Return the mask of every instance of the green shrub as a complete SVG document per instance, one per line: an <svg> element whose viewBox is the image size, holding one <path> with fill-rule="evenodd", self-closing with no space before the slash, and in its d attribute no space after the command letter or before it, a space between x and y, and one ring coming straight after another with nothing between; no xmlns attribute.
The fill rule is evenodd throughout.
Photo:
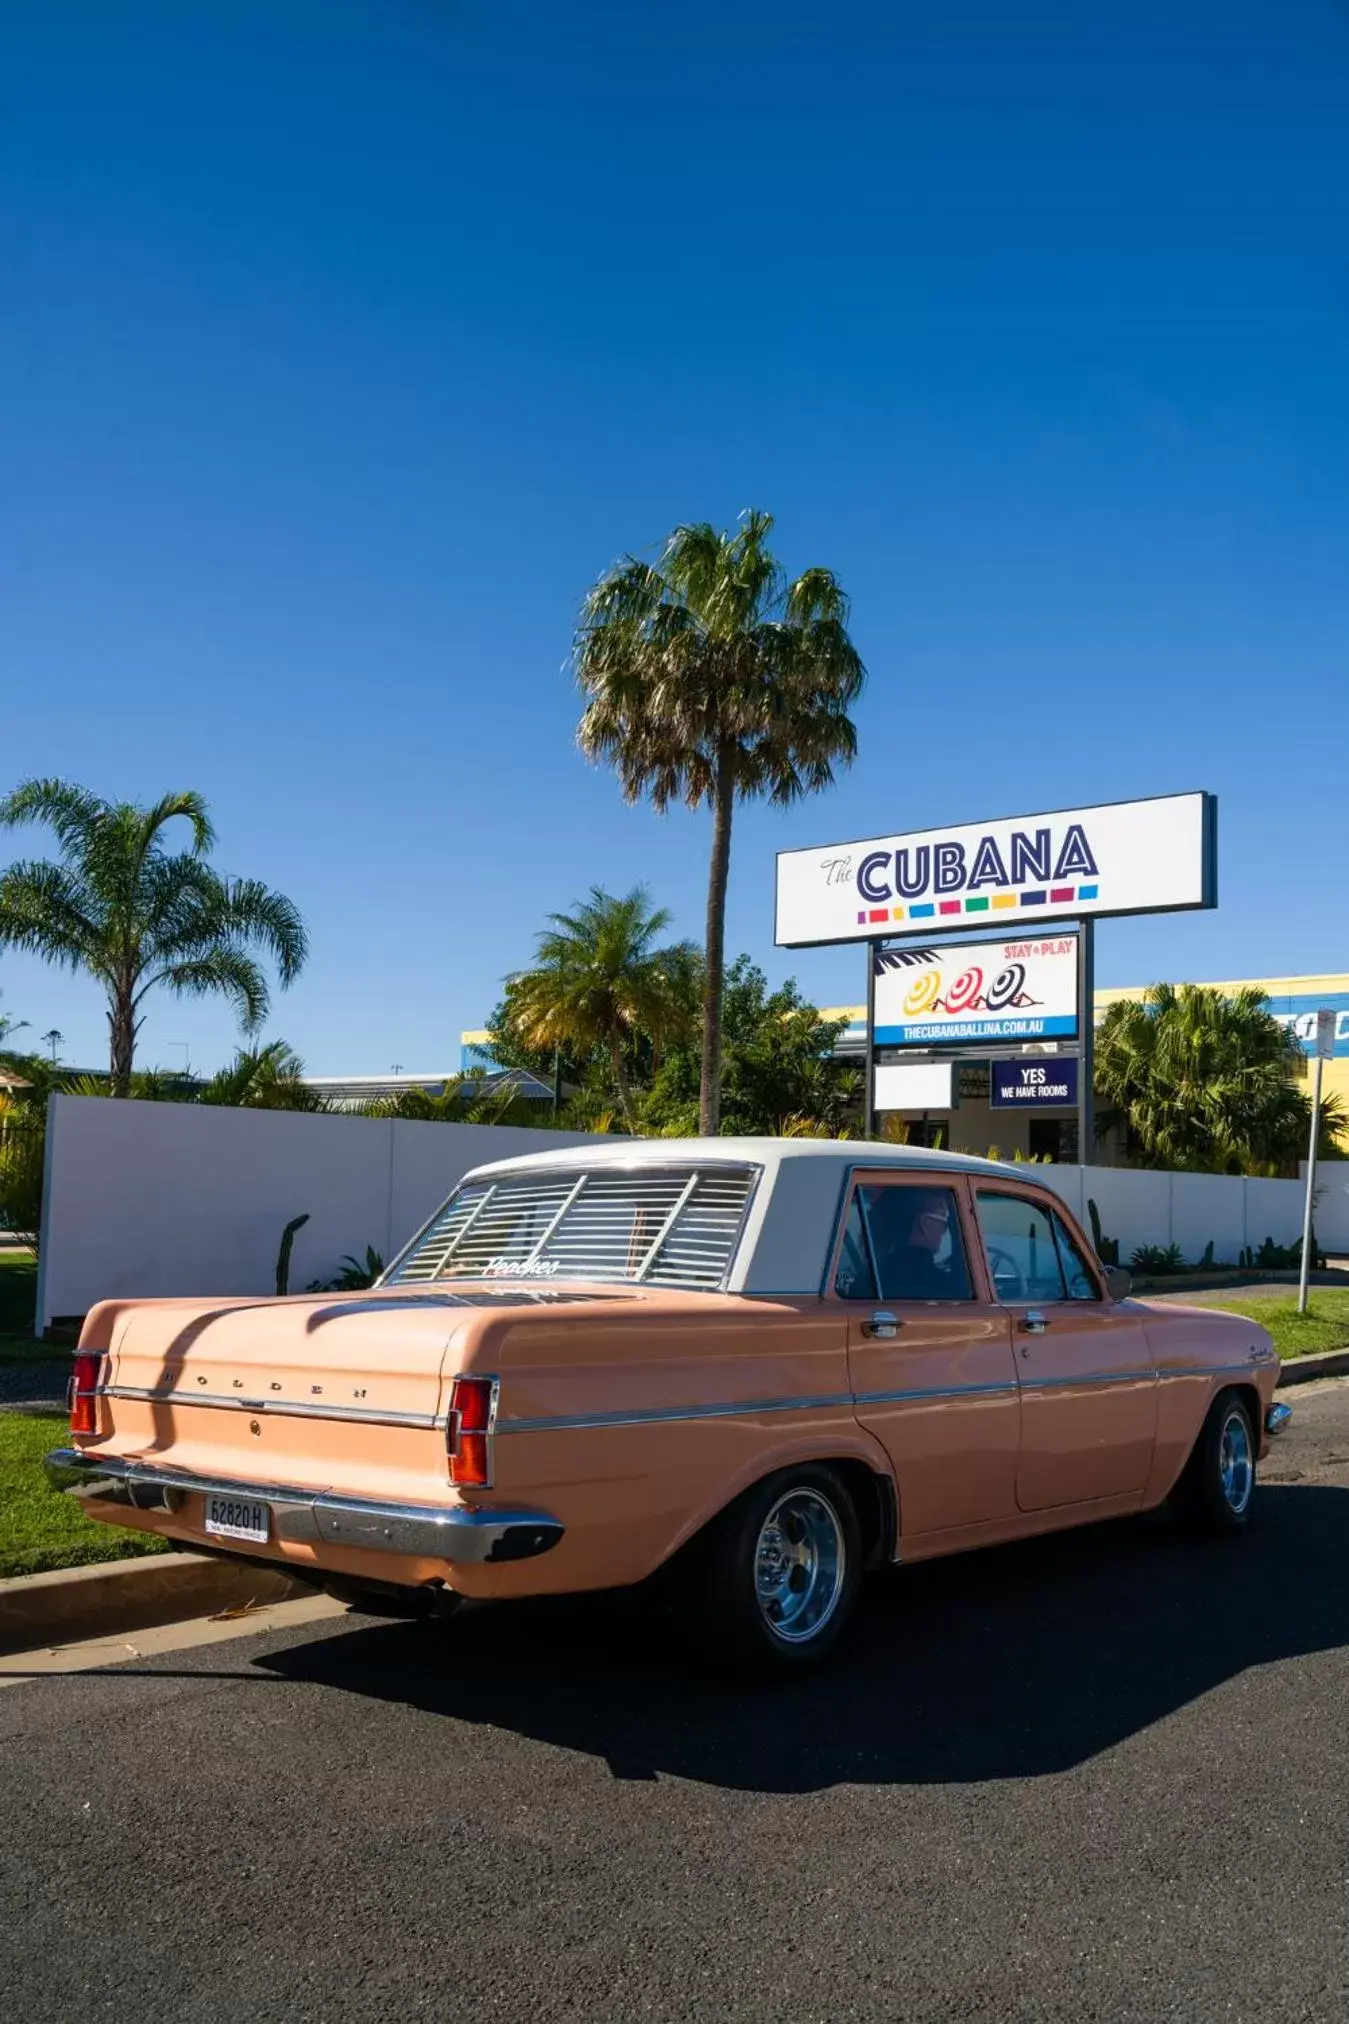
<svg viewBox="0 0 1349 2024"><path fill-rule="evenodd" d="M16 1105L0 1109L0 1224L36 1249L38 1243L43 1183L45 1121L41 1112Z"/></svg>
<svg viewBox="0 0 1349 2024"><path fill-rule="evenodd" d="M1179 1245L1173 1243L1168 1246L1146 1245L1136 1248L1130 1259L1130 1268L1136 1273L1155 1277L1172 1276L1185 1270L1185 1261Z"/></svg>

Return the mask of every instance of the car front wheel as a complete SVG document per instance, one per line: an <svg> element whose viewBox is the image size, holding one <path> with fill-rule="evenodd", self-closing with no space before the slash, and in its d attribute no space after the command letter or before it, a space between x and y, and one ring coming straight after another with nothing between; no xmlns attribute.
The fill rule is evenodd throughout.
<svg viewBox="0 0 1349 2024"><path fill-rule="evenodd" d="M689 1549L680 1570L676 1602L679 1617L707 1655L738 1670L785 1672L804 1669L823 1658L840 1636L853 1609L860 1577L862 1535L854 1503L842 1481L826 1466L804 1465L783 1471L752 1488L721 1514Z"/></svg>
<svg viewBox="0 0 1349 2024"><path fill-rule="evenodd" d="M1232 1390L1222 1392L1212 1404L1176 1493L1181 1513L1207 1531L1224 1532L1239 1531L1249 1523L1256 1480L1258 1443L1251 1409L1243 1394Z"/></svg>

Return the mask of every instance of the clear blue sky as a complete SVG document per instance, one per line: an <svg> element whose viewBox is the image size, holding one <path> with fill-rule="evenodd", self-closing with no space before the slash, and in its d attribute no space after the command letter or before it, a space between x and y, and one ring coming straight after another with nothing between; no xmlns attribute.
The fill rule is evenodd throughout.
<svg viewBox="0 0 1349 2024"><path fill-rule="evenodd" d="M219 863L289 891L310 922L313 960L271 1021L318 1072L444 1067L529 951L542 916L588 887L646 881L687 935L701 932L707 822L632 810L573 750L576 703L563 667L577 602L606 563L685 520L772 509L785 562L832 565L853 596L855 634L870 670L857 767L832 794L789 815L745 814L733 858L729 939L827 1003L859 995L860 955L771 949L773 851L871 832L1201 786L1222 797L1221 910L1101 928L1101 983L1349 968L1344 902L1349 556L1349 9L1329 0L1059 0L1057 5L770 0L194 0L10 0L0 32L0 785L32 772L68 775L116 797L198 786L219 821ZM66 1033L65 1058L103 1059L103 1012L94 986L0 957L4 1010ZM226 1010L156 1003L141 1058L212 1066L234 1043Z"/></svg>

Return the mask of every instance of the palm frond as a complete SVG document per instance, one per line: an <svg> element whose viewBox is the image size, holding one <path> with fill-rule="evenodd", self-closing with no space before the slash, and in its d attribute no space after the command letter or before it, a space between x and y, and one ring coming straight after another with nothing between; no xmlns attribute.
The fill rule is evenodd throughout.
<svg viewBox="0 0 1349 2024"><path fill-rule="evenodd" d="M87 898L76 875L64 865L45 861L19 861L0 876L0 944L19 949L69 969L87 968L104 975L107 953L102 924L87 911Z"/></svg>
<svg viewBox="0 0 1349 2024"><path fill-rule="evenodd" d="M144 985L140 996L154 986L162 986L177 996L221 995L231 1000L245 1032L255 1031L265 1019L271 1003L263 969L241 950L221 945L195 956L169 962Z"/></svg>

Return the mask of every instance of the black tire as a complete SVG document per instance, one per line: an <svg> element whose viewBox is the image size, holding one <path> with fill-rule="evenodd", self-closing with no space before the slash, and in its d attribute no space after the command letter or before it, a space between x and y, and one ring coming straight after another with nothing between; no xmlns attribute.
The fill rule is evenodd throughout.
<svg viewBox="0 0 1349 2024"><path fill-rule="evenodd" d="M1258 1439L1250 1404L1243 1393L1231 1388L1220 1393L1210 1408L1174 1496L1182 1518L1200 1530L1227 1535L1244 1529L1250 1522L1256 1484Z"/></svg>
<svg viewBox="0 0 1349 2024"><path fill-rule="evenodd" d="M778 1472L745 1492L692 1542L672 1569L671 1596L676 1624L696 1651L720 1670L763 1675L799 1673L820 1662L840 1638L854 1607L862 1570L861 1529L853 1499L839 1477L825 1465L804 1464Z"/></svg>

